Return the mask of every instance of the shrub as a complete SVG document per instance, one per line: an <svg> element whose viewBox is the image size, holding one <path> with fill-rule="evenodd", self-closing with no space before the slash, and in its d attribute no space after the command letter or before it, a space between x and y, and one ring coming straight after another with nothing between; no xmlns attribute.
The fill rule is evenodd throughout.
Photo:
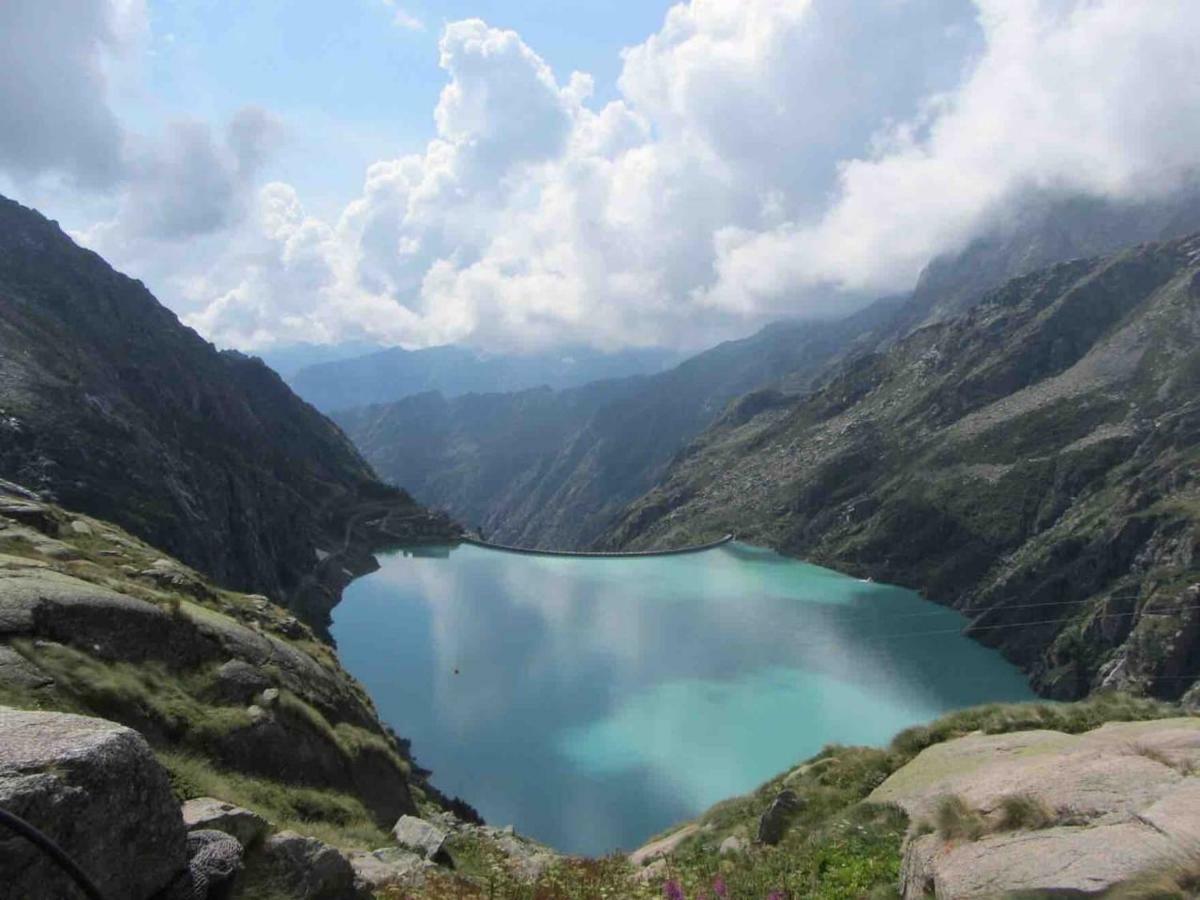
<svg viewBox="0 0 1200 900"><path fill-rule="evenodd" d="M1038 830L1056 825L1056 814L1042 800L1027 794L1015 794L1002 797L999 806L1000 816L995 830L1004 831L1027 830Z"/></svg>
<svg viewBox="0 0 1200 900"><path fill-rule="evenodd" d="M939 800L935 810L934 821L938 834L945 840L963 840L976 841L986 832L986 824L982 816L974 810L958 795L947 795Z"/></svg>

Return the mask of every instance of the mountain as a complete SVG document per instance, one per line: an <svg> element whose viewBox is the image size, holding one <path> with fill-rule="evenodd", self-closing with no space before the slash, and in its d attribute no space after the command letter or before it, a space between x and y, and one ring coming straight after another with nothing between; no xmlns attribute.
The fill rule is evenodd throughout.
<svg viewBox="0 0 1200 900"><path fill-rule="evenodd" d="M382 484L344 435L322 415L295 396L263 362L232 352L218 352L158 303L142 284L118 273L94 253L77 247L52 221L0 197L0 477L22 484L64 505L116 523L229 588L265 594L291 608L320 630L347 580L371 565L369 550L398 536L443 539L455 533L450 521L428 514L401 490Z"/></svg>
<svg viewBox="0 0 1200 900"><path fill-rule="evenodd" d="M659 348L633 349L604 353L584 347L565 348L549 353L522 355L486 355L467 347L448 345L411 351L396 347L353 358L307 366L287 379L298 394L326 413L357 406L396 401L415 394L436 391L450 397L472 393L517 391L544 386L561 389L601 380L659 371L679 360L679 353Z"/></svg>
<svg viewBox="0 0 1200 900"><path fill-rule="evenodd" d="M1081 195L1048 192L1030 193L1012 205L962 251L937 257L923 270L910 301L896 323L895 336L901 336L921 325L966 311L987 291L1009 280L1064 261L1107 255L1142 242L1170 240L1200 230L1200 190L1183 190L1161 199L1120 201Z"/></svg>
<svg viewBox="0 0 1200 900"><path fill-rule="evenodd" d="M336 412L333 416L384 478L407 486L421 502L450 511L458 520L481 527L490 538L519 545L561 548L586 546L601 535L616 512L653 485L679 447L704 430L731 400L765 382L786 379L797 390L856 339L893 315L892 304L882 303L842 321L777 324L747 339L725 343L660 374L601 382L558 392L545 389L509 394L481 394L448 399L429 393L395 403Z"/></svg>
<svg viewBox="0 0 1200 900"><path fill-rule="evenodd" d="M916 588L970 616L970 632L1031 672L1036 688L1055 697L1076 697L1103 686L1123 685L1177 698L1200 673L1200 313L1200 236L1133 248L1112 256L1068 262L1011 281L965 313L922 327L887 348L849 361L817 391L797 400L764 399L749 416L728 415L678 455L662 483L629 507L601 543L610 547L670 546L734 532L739 537L850 572Z"/></svg>
<svg viewBox="0 0 1200 900"><path fill-rule="evenodd" d="M989 289L1055 262L1107 253L1142 240L1174 238L1200 226L1200 196L1184 193L1164 201L1123 203L1075 197L1032 196L960 252L936 259L926 268L911 296L882 300L840 321L778 323L747 339L728 342L656 375L556 393L503 395L490 388L487 396L441 402L429 397L341 413L335 417L385 479L406 485L420 501L445 509L499 540L533 547L582 548L598 540L619 509L655 484L675 454L725 413L737 418L812 389L840 359L890 344L924 324L966 310Z"/></svg>
<svg viewBox="0 0 1200 900"><path fill-rule="evenodd" d="M383 346L375 343L363 341L348 341L332 344L298 343L274 345L254 353L287 381L304 368L325 363L340 362L384 350Z"/></svg>

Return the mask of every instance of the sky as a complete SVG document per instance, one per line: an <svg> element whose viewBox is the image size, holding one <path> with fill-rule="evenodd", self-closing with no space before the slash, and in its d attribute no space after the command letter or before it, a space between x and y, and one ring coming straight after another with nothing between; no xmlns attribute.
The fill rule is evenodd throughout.
<svg viewBox="0 0 1200 900"><path fill-rule="evenodd" d="M782 317L843 315L879 296L910 289L930 258L959 249L1030 192L1070 192L1127 200L1166 195L1195 180L1200 154L1200 79L1193 54L1200 41L1200 11L1191 0L559 0L3 0L0 11L0 192L41 210L120 269L142 280L187 323L218 344L254 350L289 343L363 340L414 347L460 342L497 350L541 349L556 345L703 347Z"/></svg>

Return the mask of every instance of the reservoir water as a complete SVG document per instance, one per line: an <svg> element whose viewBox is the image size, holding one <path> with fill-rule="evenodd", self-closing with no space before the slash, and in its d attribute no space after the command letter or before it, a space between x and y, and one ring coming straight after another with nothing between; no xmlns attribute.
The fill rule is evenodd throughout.
<svg viewBox="0 0 1200 900"><path fill-rule="evenodd" d="M520 555L467 546L400 551L380 558L382 569L353 583L334 612L333 630L343 663L372 693L385 720L411 741L418 762L434 770L435 785L472 803L492 825L508 825L564 851L594 854L636 847L647 837L731 795L745 792L831 743L884 745L897 731L961 706L1032 698L1023 676L995 653L961 635L962 617L900 588L868 583L744 545L730 544L698 554L634 559L555 558Z"/></svg>

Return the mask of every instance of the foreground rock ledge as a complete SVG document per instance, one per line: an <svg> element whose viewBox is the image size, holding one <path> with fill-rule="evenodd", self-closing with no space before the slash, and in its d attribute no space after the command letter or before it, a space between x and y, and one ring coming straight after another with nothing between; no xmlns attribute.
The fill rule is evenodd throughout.
<svg viewBox="0 0 1200 900"><path fill-rule="evenodd" d="M55 840L89 874L106 897L145 900L166 887L186 866L186 830L167 777L143 738L132 730L103 720L62 713L29 712L0 708L0 806L27 820ZM29 842L0 829L0 894L24 900L57 900L77 896L77 889L57 865Z"/></svg>
<svg viewBox="0 0 1200 900"><path fill-rule="evenodd" d="M934 820L941 799L952 795L979 817L984 833L976 840L937 833L913 835L905 850L901 886L904 897L984 898L1020 891L1099 893L1179 856L1180 851L1200 845L1200 718L1183 718L1135 723L1110 723L1080 736L1051 731L1030 731L999 735L972 735L928 748L877 788L869 800L899 804L918 825ZM1043 820L999 831L1004 802L1014 797L1024 798L1042 811Z"/></svg>

